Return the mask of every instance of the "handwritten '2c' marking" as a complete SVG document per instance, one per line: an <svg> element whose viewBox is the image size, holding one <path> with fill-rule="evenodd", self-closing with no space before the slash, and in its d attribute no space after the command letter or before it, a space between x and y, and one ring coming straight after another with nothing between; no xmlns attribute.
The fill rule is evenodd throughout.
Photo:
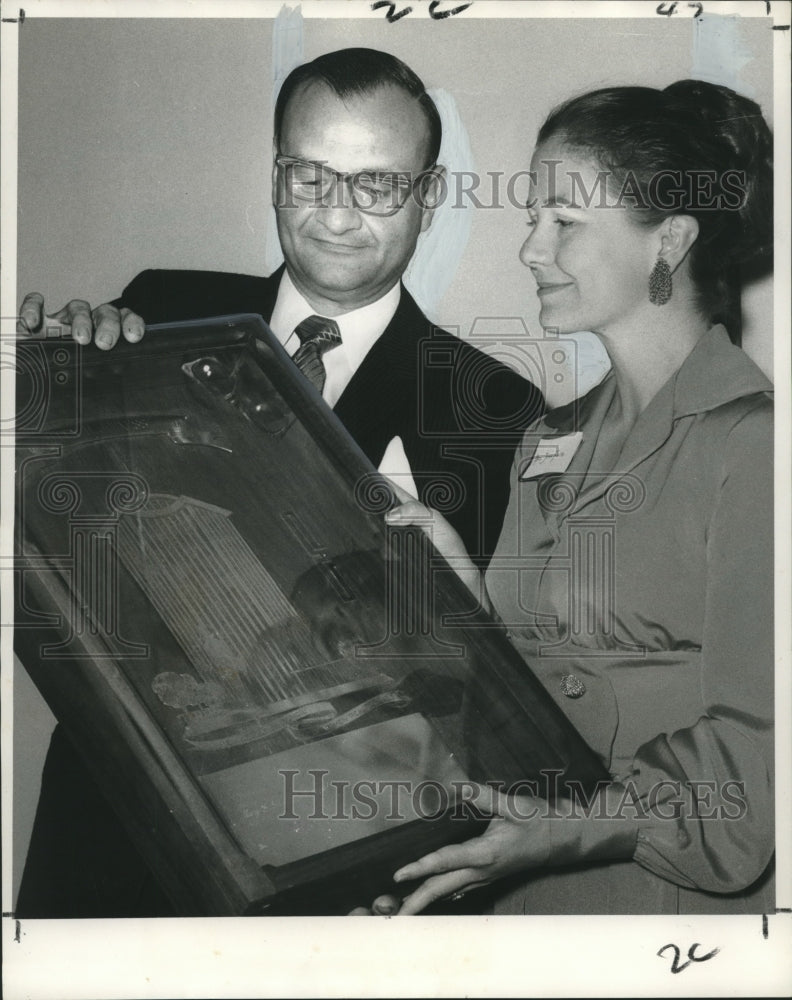
<svg viewBox="0 0 792 1000"><path fill-rule="evenodd" d="M661 948L657 954L660 958L669 949L673 949L674 955L670 971L675 974L682 971L694 962L703 962L709 960L719 953L719 948L714 949L705 955L699 956L695 955L695 950L700 946L699 943L693 943L688 950L687 956L689 960L679 965L680 950L677 945L670 943Z"/></svg>
<svg viewBox="0 0 792 1000"><path fill-rule="evenodd" d="M438 11L441 0L432 0L429 5L429 14L434 20L444 19L455 15L461 13L472 5L472 1L460 5L450 10Z"/></svg>
<svg viewBox="0 0 792 1000"><path fill-rule="evenodd" d="M384 7L389 8L386 17L389 23L393 23L410 14L413 8L409 6L404 8L397 13L395 3L388 0L378 0L371 4L371 9L375 11Z"/></svg>
<svg viewBox="0 0 792 1000"><path fill-rule="evenodd" d="M413 12L413 6L405 6L400 11L396 11L396 3L391 0L375 0L371 5L371 10L375 11L387 7L386 18L389 23L394 23ZM429 15L434 20L441 20L461 13L472 5L473 0L459 5L449 10L438 10L441 0L432 0L429 4Z"/></svg>

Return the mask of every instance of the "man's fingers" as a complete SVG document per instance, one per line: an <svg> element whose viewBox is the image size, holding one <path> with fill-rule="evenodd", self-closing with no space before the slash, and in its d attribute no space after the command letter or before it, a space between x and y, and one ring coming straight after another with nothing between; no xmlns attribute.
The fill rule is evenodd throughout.
<svg viewBox="0 0 792 1000"><path fill-rule="evenodd" d="M33 292L26 294L20 307L17 325L17 332L23 334L38 333L42 326L44 315L44 298L41 293Z"/></svg>
<svg viewBox="0 0 792 1000"><path fill-rule="evenodd" d="M92 314L95 327L95 343L101 350L108 350L114 347L121 334L121 318L119 310L107 303L96 308Z"/></svg>
<svg viewBox="0 0 792 1000"><path fill-rule="evenodd" d="M84 300L74 299L55 314L54 318L59 321L70 325L73 339L82 344L90 343L93 332L93 323L90 304Z"/></svg>
<svg viewBox="0 0 792 1000"><path fill-rule="evenodd" d="M131 343L135 343L141 340L145 333L145 324L142 318L127 308L120 309L120 319L122 332L125 340Z"/></svg>

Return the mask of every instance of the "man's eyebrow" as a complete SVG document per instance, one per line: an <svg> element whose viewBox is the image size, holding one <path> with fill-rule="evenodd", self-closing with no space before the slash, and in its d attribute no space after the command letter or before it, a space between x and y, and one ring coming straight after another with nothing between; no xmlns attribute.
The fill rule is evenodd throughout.
<svg viewBox="0 0 792 1000"><path fill-rule="evenodd" d="M543 202L543 207L552 207L559 206L575 208L581 208L580 204L569 200L563 196L555 196L552 198L548 199Z"/></svg>
<svg viewBox="0 0 792 1000"><path fill-rule="evenodd" d="M320 160L306 159L302 157L290 157L314 166L325 167L336 173L347 174L351 176L358 174L369 174L392 175L400 178L409 175L411 171L400 170L389 167L362 167L354 171L347 172L338 170L331 165L329 161L325 160Z"/></svg>

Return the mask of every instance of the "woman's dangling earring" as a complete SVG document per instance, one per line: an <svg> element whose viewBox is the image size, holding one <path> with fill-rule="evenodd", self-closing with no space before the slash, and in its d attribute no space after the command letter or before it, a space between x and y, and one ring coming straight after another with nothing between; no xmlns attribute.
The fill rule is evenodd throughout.
<svg viewBox="0 0 792 1000"><path fill-rule="evenodd" d="M656 305L664 305L669 301L672 295L672 279L670 267L667 262L662 256L658 256L649 278L649 302Z"/></svg>

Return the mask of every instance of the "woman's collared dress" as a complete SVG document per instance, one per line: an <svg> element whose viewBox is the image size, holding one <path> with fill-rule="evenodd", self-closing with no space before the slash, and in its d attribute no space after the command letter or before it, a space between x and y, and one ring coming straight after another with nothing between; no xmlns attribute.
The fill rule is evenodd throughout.
<svg viewBox="0 0 792 1000"><path fill-rule="evenodd" d="M549 415L527 433L515 459L511 499L500 540L486 577L489 594L516 647L623 789L624 815L643 811L634 859L539 873L509 883L496 904L496 913L696 913L767 912L775 907L771 870L774 835L773 788L773 451L771 383L719 326L711 329L642 413L625 442L615 469L603 474L590 466L596 438L617 391L611 375L582 399Z"/></svg>

